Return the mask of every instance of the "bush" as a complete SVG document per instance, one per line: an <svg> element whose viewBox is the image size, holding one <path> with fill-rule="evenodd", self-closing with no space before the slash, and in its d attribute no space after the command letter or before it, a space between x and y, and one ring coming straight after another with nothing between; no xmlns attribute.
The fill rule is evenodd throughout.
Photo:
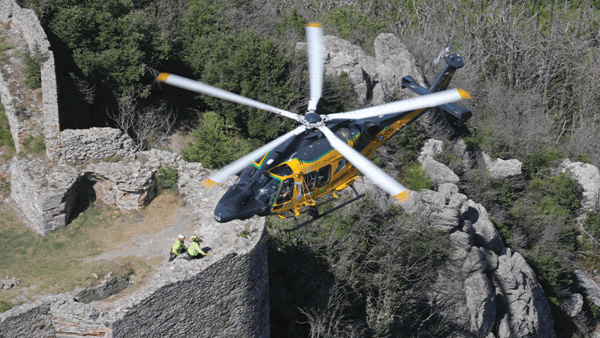
<svg viewBox="0 0 600 338"><path fill-rule="evenodd" d="M177 182L178 174L178 170L169 165L166 165L161 167L158 173L157 179L158 185L160 190L172 191L177 189Z"/></svg>
<svg viewBox="0 0 600 338"><path fill-rule="evenodd" d="M399 181L412 190L417 191L424 189L430 189L433 187L433 183L431 181L426 175L426 170L422 169L420 163L414 163L414 164L403 167L402 177Z"/></svg>
<svg viewBox="0 0 600 338"><path fill-rule="evenodd" d="M29 88L34 89L41 87L41 65L43 61L39 45L35 43L33 53L27 47L23 57L25 64L25 70L26 76L25 83Z"/></svg>

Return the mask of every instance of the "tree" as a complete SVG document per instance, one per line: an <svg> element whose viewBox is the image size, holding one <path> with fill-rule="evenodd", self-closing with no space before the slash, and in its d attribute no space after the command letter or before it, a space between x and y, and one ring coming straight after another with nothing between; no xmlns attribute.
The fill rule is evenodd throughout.
<svg viewBox="0 0 600 338"><path fill-rule="evenodd" d="M175 123L176 118L176 114L171 111L165 111L164 109L153 106L142 106L136 103L136 97L132 89L118 99L118 112L107 112L108 116L115 122L120 129L131 135L135 143L137 150L146 150L161 145L170 133Z"/></svg>
<svg viewBox="0 0 600 338"><path fill-rule="evenodd" d="M221 167L235 160L244 154L259 146L255 141L248 141L236 135L231 127L226 124L224 118L214 112L208 112L203 114L202 120L198 128L192 133L193 138L192 142L188 142L187 147L182 150L182 156L186 161L199 162L205 167L212 169Z"/></svg>

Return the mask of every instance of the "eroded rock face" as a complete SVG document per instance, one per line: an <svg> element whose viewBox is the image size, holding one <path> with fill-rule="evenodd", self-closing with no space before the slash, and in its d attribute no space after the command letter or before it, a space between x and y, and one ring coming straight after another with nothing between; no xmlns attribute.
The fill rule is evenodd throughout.
<svg viewBox="0 0 600 338"><path fill-rule="evenodd" d="M578 286L581 290L581 292L585 295L586 299L591 300L595 305L600 307L600 288L594 280L588 274L581 270L574 270L575 280Z"/></svg>
<svg viewBox="0 0 600 338"><path fill-rule="evenodd" d="M477 333L477 336L482 336L490 332L495 321L496 317L495 289L487 277L481 272L475 273L465 280L464 285L467 305L470 315L471 332Z"/></svg>
<svg viewBox="0 0 600 338"><path fill-rule="evenodd" d="M519 337L556 337L553 328L554 324L546 296L538 282L535 273L519 253L512 253L510 249L506 248L499 257L498 269L494 273L494 281L498 295L503 298L503 302L507 308L507 313L501 320L498 330L498 338Z"/></svg>
<svg viewBox="0 0 600 338"><path fill-rule="evenodd" d="M498 253L503 249L503 243L501 237L490 220L486 209L482 205L471 200L469 200L461 206L461 213L465 219L470 220L475 231L475 244Z"/></svg>

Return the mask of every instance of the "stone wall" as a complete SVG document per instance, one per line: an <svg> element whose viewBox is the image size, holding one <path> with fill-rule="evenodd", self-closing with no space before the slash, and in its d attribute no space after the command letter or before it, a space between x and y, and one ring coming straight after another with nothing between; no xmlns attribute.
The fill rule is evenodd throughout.
<svg viewBox="0 0 600 338"><path fill-rule="evenodd" d="M50 44L44 31L38 19L33 10L20 8L13 0L2 0L0 4L0 22L9 23L12 29L18 29L32 51L35 45L39 46L44 60L41 67L41 71L43 103L41 122L41 129L45 136L47 157L55 158L56 136L60 133L58 114L58 104L54 56L50 48ZM8 83L0 72L0 92L2 101L4 105L17 151L20 149L21 142L31 131L27 123L23 123L16 115L16 110L12 103L13 99Z"/></svg>
<svg viewBox="0 0 600 338"><path fill-rule="evenodd" d="M46 158L14 158L11 163L11 196L15 203L20 215L30 227L40 234L44 235L54 230L62 228L68 224L74 204L82 192L80 188L82 184L92 185L96 196L109 205L125 210L140 210L151 201L154 196L156 181L154 173L138 161L111 163L102 161L81 166L59 164Z"/></svg>
<svg viewBox="0 0 600 338"><path fill-rule="evenodd" d="M68 129L59 134L56 144L56 156L63 161L69 162L80 161L87 161L95 159L104 159L117 157L122 158L133 158L136 150L132 139L125 133L119 129L111 128L101 128L93 127L93 128L81 130L72 130Z"/></svg>

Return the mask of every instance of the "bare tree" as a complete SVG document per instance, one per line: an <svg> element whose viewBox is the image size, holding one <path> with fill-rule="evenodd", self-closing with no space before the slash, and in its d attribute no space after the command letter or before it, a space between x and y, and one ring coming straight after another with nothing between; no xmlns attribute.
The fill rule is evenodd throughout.
<svg viewBox="0 0 600 338"><path fill-rule="evenodd" d="M118 110L116 113L107 111L108 116L115 122L120 129L132 136L138 150L145 150L163 144L172 130L175 123L177 114L172 111L166 111L160 108L153 106L141 106L136 103L136 96L131 94L135 91L132 91L121 96L118 100Z"/></svg>

